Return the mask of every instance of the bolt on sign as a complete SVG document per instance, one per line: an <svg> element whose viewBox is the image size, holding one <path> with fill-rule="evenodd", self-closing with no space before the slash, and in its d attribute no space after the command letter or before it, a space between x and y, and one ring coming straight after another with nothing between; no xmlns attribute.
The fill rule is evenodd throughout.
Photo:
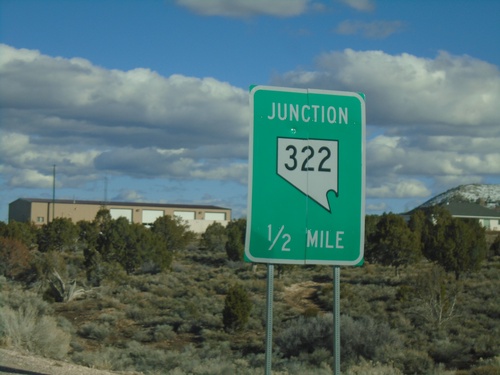
<svg viewBox="0 0 500 375"><path fill-rule="evenodd" d="M362 94L350 92L255 86L250 89L250 100L252 115L249 145L249 181L248 214L245 253L246 261L261 263L293 264L358 265L363 261L364 235L365 138L365 100Z"/></svg>

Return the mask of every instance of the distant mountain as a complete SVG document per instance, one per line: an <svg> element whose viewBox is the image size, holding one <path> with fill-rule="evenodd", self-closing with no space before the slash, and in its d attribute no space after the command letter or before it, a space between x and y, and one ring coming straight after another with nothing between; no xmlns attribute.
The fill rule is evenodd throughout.
<svg viewBox="0 0 500 375"><path fill-rule="evenodd" d="M468 203L476 203L491 209L500 209L500 184L470 184L466 185L461 185L438 195L419 206L421 208L430 207L436 205L440 205L448 203L455 203L459 202Z"/></svg>

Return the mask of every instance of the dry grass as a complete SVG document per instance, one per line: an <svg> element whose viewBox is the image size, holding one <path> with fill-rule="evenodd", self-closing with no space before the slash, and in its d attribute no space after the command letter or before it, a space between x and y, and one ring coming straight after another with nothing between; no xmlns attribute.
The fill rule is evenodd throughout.
<svg viewBox="0 0 500 375"><path fill-rule="evenodd" d="M0 308L0 342L4 346L41 355L47 357L59 359L65 357L70 348L70 342L71 336L69 332L63 330L58 324L54 317L46 314L47 307L45 303L35 296L29 296L14 309L8 306L4 306Z"/></svg>

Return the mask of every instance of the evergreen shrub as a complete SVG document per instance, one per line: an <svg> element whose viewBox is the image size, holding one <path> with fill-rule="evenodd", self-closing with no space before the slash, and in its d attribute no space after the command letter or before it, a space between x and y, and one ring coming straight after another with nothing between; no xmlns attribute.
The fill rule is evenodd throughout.
<svg viewBox="0 0 500 375"><path fill-rule="evenodd" d="M226 330L241 330L248 321L252 305L247 292L241 285L234 285L230 287L226 296L223 312L223 323Z"/></svg>

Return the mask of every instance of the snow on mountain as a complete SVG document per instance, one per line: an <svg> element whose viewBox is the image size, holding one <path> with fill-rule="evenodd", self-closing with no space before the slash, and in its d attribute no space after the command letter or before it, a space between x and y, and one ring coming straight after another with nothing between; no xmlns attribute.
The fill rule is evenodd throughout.
<svg viewBox="0 0 500 375"><path fill-rule="evenodd" d="M500 207L500 184L469 184L467 185L461 185L438 195L424 203L419 207L422 208L452 202L459 202L478 203L486 207L494 209Z"/></svg>

